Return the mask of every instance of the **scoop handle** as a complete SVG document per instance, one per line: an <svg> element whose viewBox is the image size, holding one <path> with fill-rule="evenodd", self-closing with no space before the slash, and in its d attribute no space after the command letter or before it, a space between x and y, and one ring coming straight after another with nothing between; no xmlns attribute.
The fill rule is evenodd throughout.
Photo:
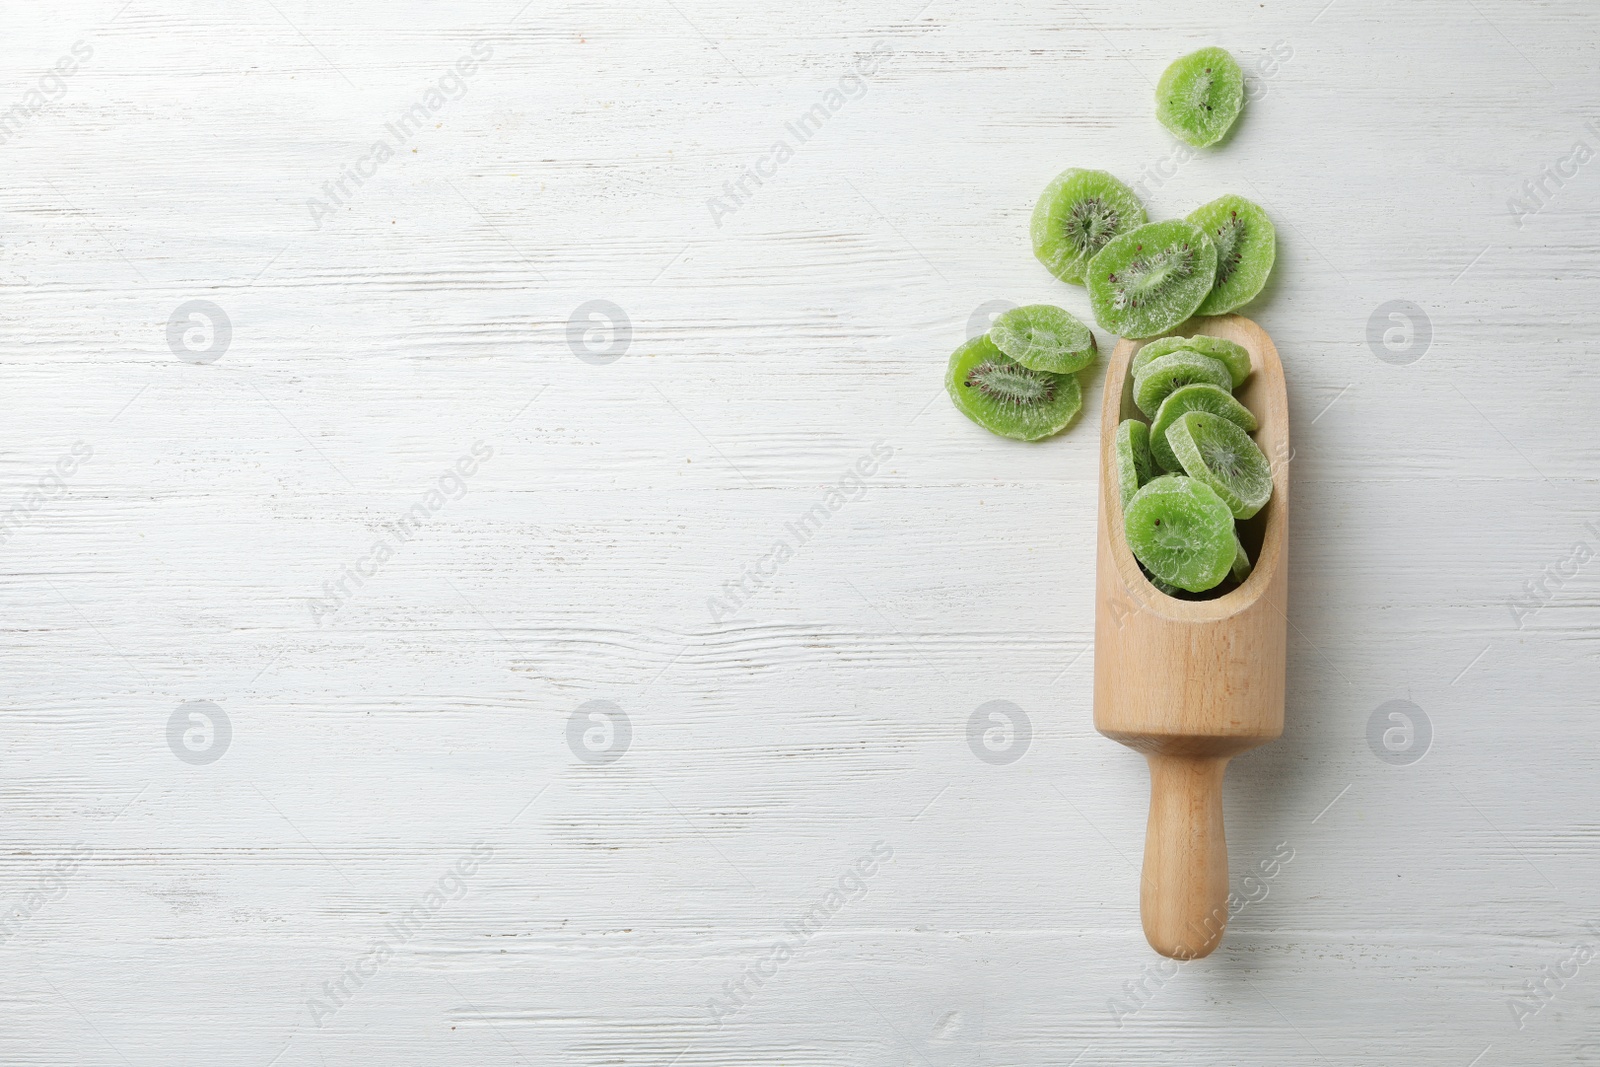
<svg viewBox="0 0 1600 1067"><path fill-rule="evenodd" d="M1227 756L1186 756L1146 753L1151 775L1151 794L1141 887L1141 919L1148 942L1162 955L1180 960L1205 957L1220 943L1228 918L1228 872L1222 801L1222 785L1228 760Z"/></svg>

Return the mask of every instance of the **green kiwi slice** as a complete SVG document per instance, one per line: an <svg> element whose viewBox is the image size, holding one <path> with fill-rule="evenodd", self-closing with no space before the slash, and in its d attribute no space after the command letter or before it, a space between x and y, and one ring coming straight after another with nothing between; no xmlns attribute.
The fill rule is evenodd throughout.
<svg viewBox="0 0 1600 1067"><path fill-rule="evenodd" d="M1160 405L1171 392L1185 385L1204 382L1228 390L1231 380L1227 367L1218 360L1183 348L1147 363L1134 378L1133 398L1138 408L1148 416L1157 415Z"/></svg>
<svg viewBox="0 0 1600 1067"><path fill-rule="evenodd" d="M1176 388L1163 400L1150 426L1149 444L1152 458L1161 470L1180 472L1182 467L1166 439L1166 432L1177 419L1191 410L1200 410L1224 417L1249 433L1258 429L1257 420L1249 410L1224 389L1209 383L1196 383Z"/></svg>
<svg viewBox="0 0 1600 1067"><path fill-rule="evenodd" d="M1230 572L1231 576L1235 582L1241 584L1247 579L1253 568L1247 552L1235 531L1235 542L1236 548L1235 559Z"/></svg>
<svg viewBox="0 0 1600 1067"><path fill-rule="evenodd" d="M1134 354L1128 372L1136 377L1145 365L1157 358L1188 347L1188 339L1178 334L1154 339L1143 346Z"/></svg>
<svg viewBox="0 0 1600 1067"><path fill-rule="evenodd" d="M1188 216L1189 221L1204 230L1217 247L1218 261L1212 289L1196 313L1203 315L1217 315L1227 313L1249 302L1262 290L1275 262L1275 228L1265 212L1256 204L1236 195L1225 195L1197 209Z"/></svg>
<svg viewBox="0 0 1600 1067"><path fill-rule="evenodd" d="M1090 329L1063 309L1048 305L1028 305L1009 310L995 318L988 336L1002 352L1029 369L1072 374L1090 365L1096 357L1096 341Z"/></svg>
<svg viewBox="0 0 1600 1067"><path fill-rule="evenodd" d="M1271 467L1262 450L1239 426L1225 418L1205 411L1191 410L1178 419L1166 430L1166 440L1187 474L1193 479L1209 486L1227 505L1237 519L1251 518L1267 503L1273 488Z"/></svg>
<svg viewBox="0 0 1600 1067"><path fill-rule="evenodd" d="M1121 499L1124 508L1138 489L1155 475L1156 469L1151 454L1150 446L1151 438L1149 425L1131 418L1120 423L1115 434L1114 444Z"/></svg>
<svg viewBox="0 0 1600 1067"><path fill-rule="evenodd" d="M1148 337L1167 332L1190 318L1211 289L1216 263L1216 248L1202 230L1181 219L1147 224L1109 240L1090 262L1085 277L1095 318L1102 328L1126 338Z"/></svg>
<svg viewBox="0 0 1600 1067"><path fill-rule="evenodd" d="M1207 335L1197 335L1187 339L1184 347L1223 362L1229 369L1232 388L1236 389L1248 378L1252 370L1250 355L1247 349L1233 341Z"/></svg>
<svg viewBox="0 0 1600 1067"><path fill-rule="evenodd" d="M971 420L996 434L1017 440L1032 441L1060 432L1073 421L1082 408L1082 392L1076 376L1031 369L1008 357L985 335L966 342L950 356L945 385L956 407Z"/></svg>
<svg viewBox="0 0 1600 1067"><path fill-rule="evenodd" d="M1174 596L1183 591L1176 587L1150 574L1148 577L1154 587L1159 591L1169 596Z"/></svg>
<svg viewBox="0 0 1600 1067"><path fill-rule="evenodd" d="M1249 376L1252 368L1248 351L1238 343L1207 335L1196 335L1192 337L1170 336L1151 340L1135 354L1130 365L1130 373L1137 375L1148 362L1182 348L1218 359L1229 368L1232 388L1237 388Z"/></svg>
<svg viewBox="0 0 1600 1067"><path fill-rule="evenodd" d="M1038 200L1031 220L1031 239L1036 257L1060 280L1082 285L1089 260L1114 237L1147 223L1147 213L1136 195L1127 186L1105 171L1074 168L1062 172L1046 187Z"/></svg>
<svg viewBox="0 0 1600 1067"><path fill-rule="evenodd" d="M1153 479L1136 493L1125 510L1125 536L1132 553L1156 579L1191 593L1213 589L1229 575L1236 558L1236 538L1233 515L1221 497L1208 486L1190 477L1167 475Z"/></svg>
<svg viewBox="0 0 1600 1067"><path fill-rule="evenodd" d="M1205 147L1216 143L1225 135L1241 112L1244 95L1244 77L1239 65L1227 51L1219 47L1207 47L1177 59L1164 71L1156 89L1157 117L1166 128L1181 140L1195 147Z"/></svg>

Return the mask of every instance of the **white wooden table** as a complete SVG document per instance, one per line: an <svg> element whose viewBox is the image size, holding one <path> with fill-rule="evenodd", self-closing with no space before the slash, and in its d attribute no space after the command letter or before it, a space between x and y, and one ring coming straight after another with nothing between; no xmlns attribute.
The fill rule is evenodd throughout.
<svg viewBox="0 0 1600 1067"><path fill-rule="evenodd" d="M622 1064L627 1065L1600 1064L1596 660L1600 644L1600 518L1597 18L1593 5L1294 0L1265 3L610 3L79 0L8 6L0 116L6 741L0 778L0 1062L10 1065ZM1153 217L1174 217L1229 190L1261 202L1279 223L1277 276L1250 313L1274 335L1288 369L1296 443L1287 735L1233 764L1226 799L1239 913L1215 956L1177 969L1147 950L1136 915L1147 780L1142 761L1091 729L1094 419L1031 447L985 434L943 399L944 359L996 301L1088 305L1033 261L1025 233L1036 193L1065 166L1102 167L1140 185ZM1171 58L1208 42L1229 46L1251 74L1253 101L1226 147L1187 156L1154 120L1150 87ZM991 700L1020 708L1029 727L1008 732L982 713Z"/></svg>

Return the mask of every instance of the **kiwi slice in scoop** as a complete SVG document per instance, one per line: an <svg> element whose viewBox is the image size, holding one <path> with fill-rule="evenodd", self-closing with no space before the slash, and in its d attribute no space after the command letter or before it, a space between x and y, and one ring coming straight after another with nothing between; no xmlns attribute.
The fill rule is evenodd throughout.
<svg viewBox="0 0 1600 1067"><path fill-rule="evenodd" d="M1156 579L1188 592L1200 592L1214 588L1229 575L1236 559L1236 537L1233 516L1224 500L1210 487L1194 479L1179 475L1168 475L1153 479L1136 493L1125 510L1124 524L1126 541L1135 556Z"/></svg>
<svg viewBox="0 0 1600 1067"><path fill-rule="evenodd" d="M1236 388L1247 379L1252 369L1249 353L1243 346L1223 338L1203 334L1190 337L1172 336L1158 338L1147 343L1134 356L1130 365L1130 373L1136 375L1152 360L1180 349L1184 349L1212 357L1224 363L1229 369L1232 388Z"/></svg>
<svg viewBox="0 0 1600 1067"><path fill-rule="evenodd" d="M1194 480L1208 485L1227 505L1235 518L1246 519L1256 515L1270 498L1273 487L1271 466L1261 449L1239 426L1225 418L1205 411L1191 410L1176 420L1166 432L1167 441L1186 473Z"/></svg>
<svg viewBox="0 0 1600 1067"><path fill-rule="evenodd" d="M1160 405L1171 392L1185 385L1203 382L1211 384L1225 390L1229 388L1230 376L1226 366L1217 360L1185 349L1181 349L1147 363L1134 378L1133 398L1138 408L1150 417L1158 413Z"/></svg>
<svg viewBox="0 0 1600 1067"><path fill-rule="evenodd" d="M1149 425L1137 420L1129 419L1119 424L1114 439L1114 444L1121 501L1124 508L1139 488L1155 476L1156 470L1150 447L1151 438Z"/></svg>
<svg viewBox="0 0 1600 1067"><path fill-rule="evenodd" d="M1210 383L1195 383L1174 389L1162 402L1150 426L1149 435L1150 452L1156 465L1164 471L1178 472L1183 469L1166 438L1167 431L1178 418L1192 410L1201 410L1226 418L1247 432L1252 432L1259 427L1255 416L1226 390Z"/></svg>
<svg viewBox="0 0 1600 1067"><path fill-rule="evenodd" d="M1248 578L1253 568L1247 552L1235 531L1236 555L1230 572L1231 576L1236 583L1241 584Z"/></svg>

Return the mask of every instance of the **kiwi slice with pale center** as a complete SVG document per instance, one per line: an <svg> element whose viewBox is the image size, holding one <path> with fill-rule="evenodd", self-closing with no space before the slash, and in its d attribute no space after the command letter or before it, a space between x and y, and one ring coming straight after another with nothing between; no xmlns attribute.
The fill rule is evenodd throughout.
<svg viewBox="0 0 1600 1067"><path fill-rule="evenodd" d="M1082 285L1088 261L1113 238L1147 223L1147 215L1137 196L1128 187L1106 171L1073 168L1060 173L1039 196L1031 221L1030 234L1035 255L1059 280Z"/></svg>
<svg viewBox="0 0 1600 1067"><path fill-rule="evenodd" d="M1191 410L1201 410L1226 418L1248 432L1253 432L1258 426L1255 416L1226 390L1211 383L1195 383L1176 388L1164 398L1150 426L1149 445L1154 462L1163 470L1175 472L1181 471L1182 467L1166 438L1166 432L1177 419Z"/></svg>
<svg viewBox="0 0 1600 1067"><path fill-rule="evenodd" d="M1257 514L1270 498L1273 487L1271 467L1261 448L1238 426L1224 417L1193 409L1177 419L1166 431L1167 441L1186 473L1193 479L1210 486L1227 505L1236 518L1247 519Z"/></svg>
<svg viewBox="0 0 1600 1067"><path fill-rule="evenodd" d="M1234 518L1227 504L1213 489L1194 479L1177 474L1157 477L1138 490L1124 511L1125 538L1136 559L1158 580L1188 592L1200 592L1214 588L1229 575L1236 559L1236 539Z"/></svg>
<svg viewBox="0 0 1600 1067"><path fill-rule="evenodd" d="M1275 227L1259 205L1231 193L1202 206L1188 216L1188 220L1205 231L1217 248L1218 262L1212 289L1196 313L1203 315L1217 315L1232 311L1253 299L1265 285L1275 261Z"/></svg>
<svg viewBox="0 0 1600 1067"><path fill-rule="evenodd" d="M1114 436L1114 444L1121 501L1125 508L1136 491L1157 474L1150 447L1151 439L1149 426L1137 420L1129 419L1120 423Z"/></svg>
<svg viewBox="0 0 1600 1067"><path fill-rule="evenodd" d="M1243 109L1244 77L1238 64L1226 50L1218 47L1208 47L1176 59L1164 72L1156 88L1157 117L1166 128L1184 142L1197 147L1213 145L1225 135Z"/></svg>
<svg viewBox="0 0 1600 1067"><path fill-rule="evenodd" d="M1229 368L1232 389L1237 388L1249 376L1252 368L1248 351L1241 345L1223 338L1206 335L1187 337L1173 335L1155 339L1143 346L1134 356L1130 365L1130 373L1136 375L1152 360L1180 349L1190 350L1217 359Z"/></svg>
<svg viewBox="0 0 1600 1067"><path fill-rule="evenodd" d="M1064 309L1048 305L1028 305L1009 310L996 318L989 332L990 339L1008 356L1030 369L1072 374L1090 365L1096 357L1096 342L1091 330Z"/></svg>
<svg viewBox="0 0 1600 1067"><path fill-rule="evenodd" d="M1181 349L1147 363L1134 378L1133 398L1137 407L1149 417L1158 413L1160 405L1171 392L1185 385L1203 382L1228 390L1231 381L1227 368L1220 361L1185 349Z"/></svg>
<svg viewBox="0 0 1600 1067"><path fill-rule="evenodd" d="M1100 327L1125 338L1142 338L1168 332L1192 316L1213 286L1217 250L1203 231L1182 219L1147 224L1112 239L1090 261L1086 276L1092 310Z"/></svg>
<svg viewBox="0 0 1600 1067"><path fill-rule="evenodd" d="M950 356L945 385L956 407L973 421L998 435L1029 442L1058 433L1072 422L1082 409L1082 392L1076 376L1032 369L1008 357L985 334L964 344Z"/></svg>

